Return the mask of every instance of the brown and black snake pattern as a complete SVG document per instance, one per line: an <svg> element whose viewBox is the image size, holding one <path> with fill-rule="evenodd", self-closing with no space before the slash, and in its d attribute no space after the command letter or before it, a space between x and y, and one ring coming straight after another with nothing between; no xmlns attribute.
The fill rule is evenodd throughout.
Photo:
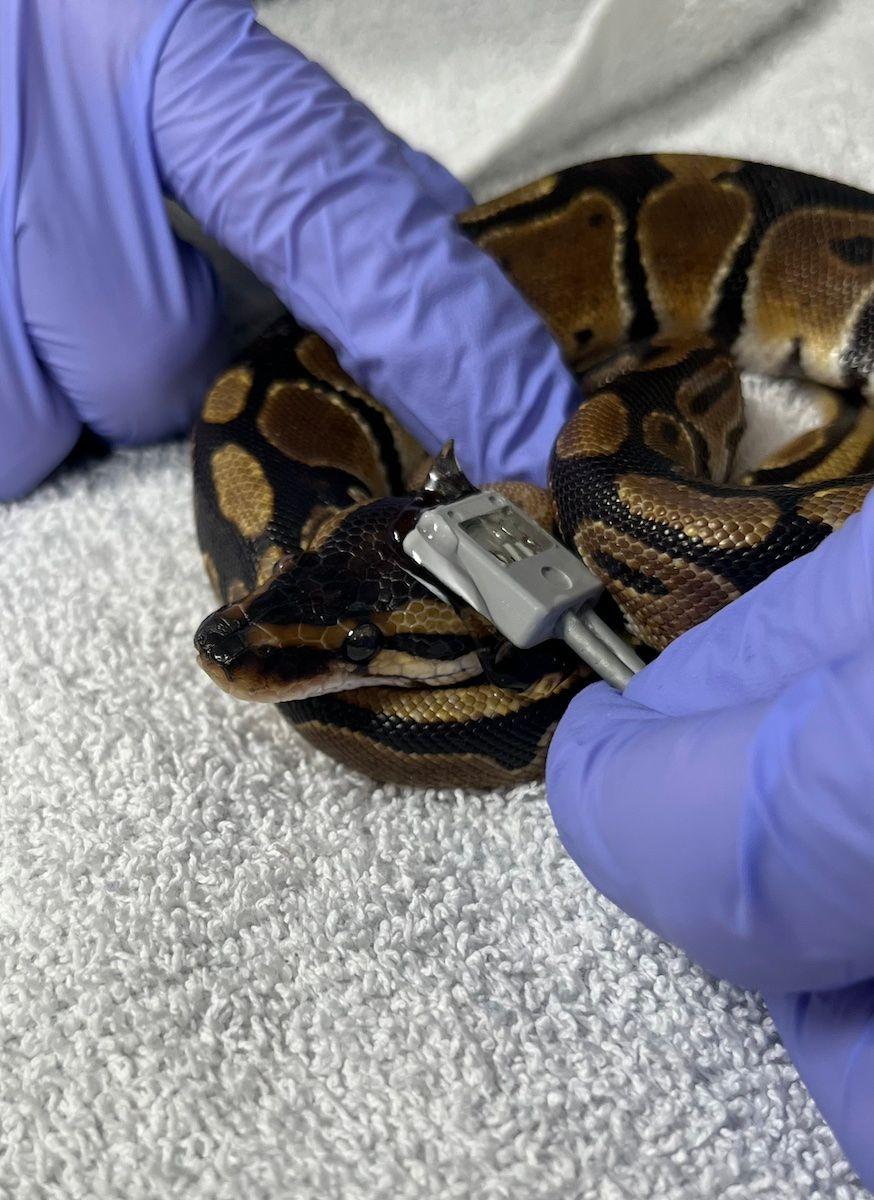
<svg viewBox="0 0 874 1200"><path fill-rule="evenodd" d="M861 506L874 479L874 318L874 197L848 186L771 166L701 156L641 155L569 168L473 209L459 220L466 233L497 260L548 322L586 396L556 441L548 495L515 483L498 484L547 525L551 520L607 585L606 612L654 652L793 558L808 551ZM346 375L325 343L286 318L257 342L208 394L193 440L195 520L206 567L223 607L204 621L195 637L201 663L221 687L244 698L275 701L308 741L374 778L419 784L491 786L539 776L551 734L568 701L590 677L561 645L516 652L464 606L440 599L408 571L394 535L434 490L447 499L469 488L449 455L440 456L429 477L426 456L385 410ZM804 378L820 385L821 426L787 446L743 480L732 477L733 456L744 425L738 368Z"/></svg>

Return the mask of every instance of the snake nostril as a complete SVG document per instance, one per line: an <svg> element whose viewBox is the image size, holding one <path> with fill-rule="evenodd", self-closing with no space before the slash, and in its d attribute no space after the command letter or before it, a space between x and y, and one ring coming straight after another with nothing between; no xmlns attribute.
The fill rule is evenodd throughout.
<svg viewBox="0 0 874 1200"><path fill-rule="evenodd" d="M245 618L234 616L221 612L207 617L201 624L194 637L194 644L198 652L211 661L226 668L240 658L247 648L245 632L248 623Z"/></svg>

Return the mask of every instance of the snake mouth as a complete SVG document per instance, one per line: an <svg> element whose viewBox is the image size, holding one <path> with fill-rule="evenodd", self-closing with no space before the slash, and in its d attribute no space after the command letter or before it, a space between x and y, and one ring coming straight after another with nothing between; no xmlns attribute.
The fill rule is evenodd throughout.
<svg viewBox="0 0 874 1200"><path fill-rule="evenodd" d="M367 676L356 670L354 665L340 659L335 651L311 645L280 645L276 638L265 637L263 629L250 621L240 605L231 605L212 614L203 621L194 638L198 664L217 686L236 699L262 703L284 703L373 686L412 686L416 680L397 677Z"/></svg>
<svg viewBox="0 0 874 1200"><path fill-rule="evenodd" d="M300 699L353 686L354 682L332 653L314 646L280 646L275 638L265 638L261 629L252 623L241 605L230 605L207 617L201 624L194 639L199 665L222 690L239 699L269 703Z"/></svg>
<svg viewBox="0 0 874 1200"><path fill-rule="evenodd" d="M410 686L411 681L364 677L352 673L341 664L333 662L326 669L303 678L284 679L272 677L264 668L263 663L253 656L253 661L242 663L235 668L222 665L201 652L198 656L198 664L219 688L236 699L259 703L282 703L305 700L326 695L373 686Z"/></svg>

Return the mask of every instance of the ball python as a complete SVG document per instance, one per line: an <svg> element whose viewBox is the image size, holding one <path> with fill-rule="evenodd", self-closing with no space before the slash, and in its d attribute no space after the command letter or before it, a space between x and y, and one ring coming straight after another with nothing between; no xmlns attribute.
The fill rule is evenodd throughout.
<svg viewBox="0 0 874 1200"><path fill-rule="evenodd" d="M874 197L843 184L772 166L718 157L652 154L572 166L473 208L459 218L461 230L496 260L549 325L585 397L554 443L547 491L508 481L492 483L562 537L604 581L604 612L653 653L797 556L811 550L864 502L874 474L874 319ZM540 776L551 734L571 698L592 676L558 643L517 652L481 619L410 572L398 548L398 533L423 505L471 490L448 447L433 462L382 406L341 369L329 345L285 315L211 387L193 433L195 523L204 561L221 607L201 624L195 639L200 663L222 688L241 698L273 702L313 746L378 780L427 785L494 787ZM815 386L820 426L796 438L742 479L732 469L744 422L739 370L803 378Z"/></svg>

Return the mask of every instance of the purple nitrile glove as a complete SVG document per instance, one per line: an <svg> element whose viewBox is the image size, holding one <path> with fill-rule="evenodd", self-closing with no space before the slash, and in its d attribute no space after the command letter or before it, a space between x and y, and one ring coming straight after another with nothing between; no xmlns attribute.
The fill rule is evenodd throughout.
<svg viewBox="0 0 874 1200"><path fill-rule="evenodd" d="M864 1182L874 1184L874 651L874 496L862 511L812 553L777 572L763 584L678 640L632 681L622 697L605 684L589 688L572 703L552 741L547 768L548 794L555 822L567 850L594 884L619 905L717 974L762 991L789 1052Z"/></svg>
<svg viewBox="0 0 874 1200"><path fill-rule="evenodd" d="M301 321L326 336L349 371L391 406L432 449L449 436L459 439L465 466L478 481L503 472L543 480L551 440L578 393L548 330L498 268L457 230L452 215L471 203L466 190L432 159L407 147L315 64L256 24L249 0L91 0L86 7L59 0L5 0L0 7L0 499L23 495L67 455L85 423L115 443L142 442L181 432L190 424L208 380L223 364L218 288L207 260L172 234L162 196L169 192L272 288Z"/></svg>

